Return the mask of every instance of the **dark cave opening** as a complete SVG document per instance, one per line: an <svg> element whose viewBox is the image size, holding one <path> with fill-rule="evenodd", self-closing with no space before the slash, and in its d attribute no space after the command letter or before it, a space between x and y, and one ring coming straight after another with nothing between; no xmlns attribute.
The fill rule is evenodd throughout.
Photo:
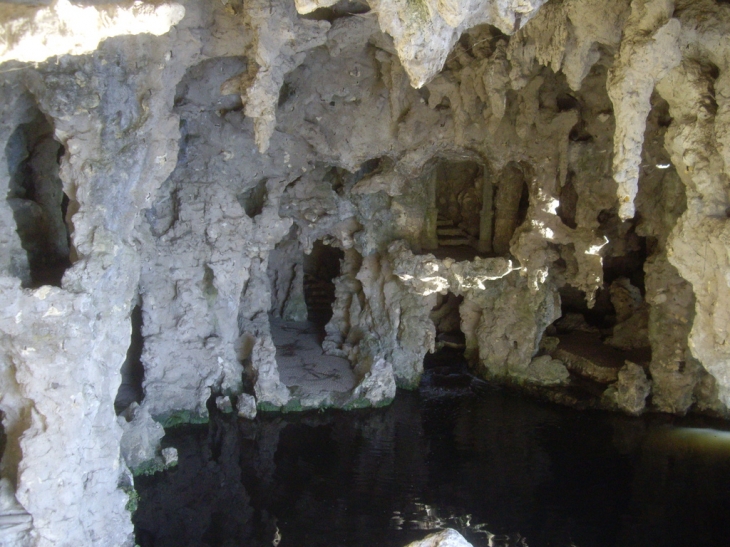
<svg viewBox="0 0 730 547"><path fill-rule="evenodd" d="M262 212L266 201L268 192L266 187L267 179L263 178L256 185L236 196L239 203L243 208L249 218L254 218Z"/></svg>
<svg viewBox="0 0 730 547"><path fill-rule="evenodd" d="M556 211L557 214L563 223L571 229L577 229L576 216L578 197L574 183L575 174L572 170L567 173L566 180L560 191L560 203Z"/></svg>
<svg viewBox="0 0 730 547"><path fill-rule="evenodd" d="M270 254L267 272L271 288L271 306L269 314L269 326L272 340L276 349L276 360L280 380L290 391L294 404L311 408L321 404L321 397L337 393L347 393L356 386L356 378L347 358L330 354L325 351L324 343L327 332L326 327L333 315L333 306L335 302L335 280L341 273L342 264L345 258L344 252L319 240L315 241L310 254L305 254L296 235L294 226L288 237L281 241Z"/></svg>
<svg viewBox="0 0 730 547"><path fill-rule="evenodd" d="M423 383L441 387L462 387L469 384L471 380L467 370L467 362L464 354L466 345L465 335L461 329L460 307L464 300L463 296L457 296L450 291L443 295L438 293L436 303L430 313L430 317L434 324L436 331L435 351L424 356L424 374Z"/></svg>
<svg viewBox="0 0 730 547"><path fill-rule="evenodd" d="M59 164L65 148L54 139L53 127L42 112L36 108L30 122L18 126L8 141L5 151L10 177L9 190L6 198L12 210L21 244L27 255L28 269L20 268L16 273L23 281L23 287L36 288L43 285L60 286L64 272L71 265L69 231L65 222L70 198L63 192L63 184L59 175Z"/></svg>
<svg viewBox="0 0 730 547"><path fill-rule="evenodd" d="M326 21L331 23L340 18L356 15L362 15L369 12L371 9L367 2L359 0L340 0L329 7L325 7L319 8L309 13L300 15L302 19Z"/></svg>
<svg viewBox="0 0 730 547"><path fill-rule="evenodd" d="M344 258L344 253L341 249L324 244L320 239L314 243L312 251L309 255L304 255L304 298L309 320L322 329L329 322L333 314L333 305L335 301L335 290L334 279L340 275L341 262Z"/></svg>
<svg viewBox="0 0 730 547"><path fill-rule="evenodd" d="M131 327L130 343L125 360L120 370L122 378L114 403L116 414L120 414L134 402L141 403L144 397L143 383L144 379L144 367L141 360L144 342L142 333L143 321L141 304L136 304L133 308L130 315Z"/></svg>

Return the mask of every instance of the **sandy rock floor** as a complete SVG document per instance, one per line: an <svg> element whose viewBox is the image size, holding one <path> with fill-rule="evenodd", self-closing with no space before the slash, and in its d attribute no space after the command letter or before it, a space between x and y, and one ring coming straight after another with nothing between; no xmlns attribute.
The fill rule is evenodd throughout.
<svg viewBox="0 0 730 547"><path fill-rule="evenodd" d="M343 358L324 354L320 342L320 333L318 327L313 322L291 322L271 318L271 332L276 348L276 357L282 382L304 401L323 398L334 392L349 392L356 386L356 379L347 360Z"/></svg>

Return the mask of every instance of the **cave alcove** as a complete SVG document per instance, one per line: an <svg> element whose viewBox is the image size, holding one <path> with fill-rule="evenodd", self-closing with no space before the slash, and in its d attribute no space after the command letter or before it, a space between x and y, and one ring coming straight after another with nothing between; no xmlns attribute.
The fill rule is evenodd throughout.
<svg viewBox="0 0 730 547"><path fill-rule="evenodd" d="M21 244L27 255L28 268L18 268L16 275L21 278L24 288L35 288L45 285L60 286L64 272L71 265L69 231L65 222L70 198L63 192L63 184L59 175L59 164L65 148L54 138L54 128L45 116L36 106L29 115L30 121L17 127L8 141L5 151L10 179L7 200L13 214Z"/></svg>
<svg viewBox="0 0 730 547"><path fill-rule="evenodd" d="M467 362L465 355L466 339L461 327L460 307L464 300L464 296L458 296L449 291L444 294L438 293L436 302L429 315L434 325L436 333L435 352L425 354L424 361L424 375L422 381L423 385L430 385L440 387L462 387L470 382L471 378L467 373Z"/></svg>
<svg viewBox="0 0 730 547"><path fill-rule="evenodd" d="M344 254L342 250L326 244L321 240L315 241L309 254L304 253L293 228L288 237L281 241L271 253L267 271L271 288L271 305L269 320L271 334L276 350L276 359L281 380L290 390L293 396L304 406L326 393L347 392L355 387L355 377L347 359L325 354L322 348L326 325L332 317L335 298L335 278L339 276Z"/></svg>
<svg viewBox="0 0 730 547"><path fill-rule="evenodd" d="M335 290L334 279L340 275L340 268L341 262L344 258L344 252L338 248L324 244L321 240L316 240L311 253L304 256L304 297L309 320L315 324L323 330L325 325L330 321L333 313L333 305L335 301Z"/></svg>

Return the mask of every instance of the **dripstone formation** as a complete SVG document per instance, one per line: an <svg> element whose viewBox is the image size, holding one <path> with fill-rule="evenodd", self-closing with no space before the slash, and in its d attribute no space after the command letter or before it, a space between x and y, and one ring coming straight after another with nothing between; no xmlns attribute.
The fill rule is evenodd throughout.
<svg viewBox="0 0 730 547"><path fill-rule="evenodd" d="M157 454L162 426L207 420L210 405L251 418L258 412L328 407L351 408L388 404L399 388L417 387L427 352L458 347L475 376L567 404L625 411L702 412L726 417L730 398L730 341L730 4L712 0L413 0L247 0L109 4L17 1L0 5L0 143L5 156L0 165L0 351L0 544L41 546L134 545L127 501L140 457L148 470L174 464L174 453Z"/></svg>

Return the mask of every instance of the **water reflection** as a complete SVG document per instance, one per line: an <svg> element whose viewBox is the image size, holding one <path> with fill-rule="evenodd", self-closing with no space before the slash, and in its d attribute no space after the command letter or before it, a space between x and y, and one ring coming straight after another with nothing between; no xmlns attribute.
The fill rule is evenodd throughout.
<svg viewBox="0 0 730 547"><path fill-rule="evenodd" d="M730 527L726 520L730 507L730 449L707 449L714 442L729 446L726 432L714 436L670 427L664 418L632 419L605 413L577 411L521 399L510 393L491 389L481 393L425 389L419 393L400 393L390 408L349 413L331 412L261 417L253 424L218 416L208 425L171 430L164 441L179 449L178 469L136 481L142 499L134 521L140 546L268 546L278 539L280 547L402 546L446 525L460 530L475 546L588 547L701 545L727 547Z"/></svg>

